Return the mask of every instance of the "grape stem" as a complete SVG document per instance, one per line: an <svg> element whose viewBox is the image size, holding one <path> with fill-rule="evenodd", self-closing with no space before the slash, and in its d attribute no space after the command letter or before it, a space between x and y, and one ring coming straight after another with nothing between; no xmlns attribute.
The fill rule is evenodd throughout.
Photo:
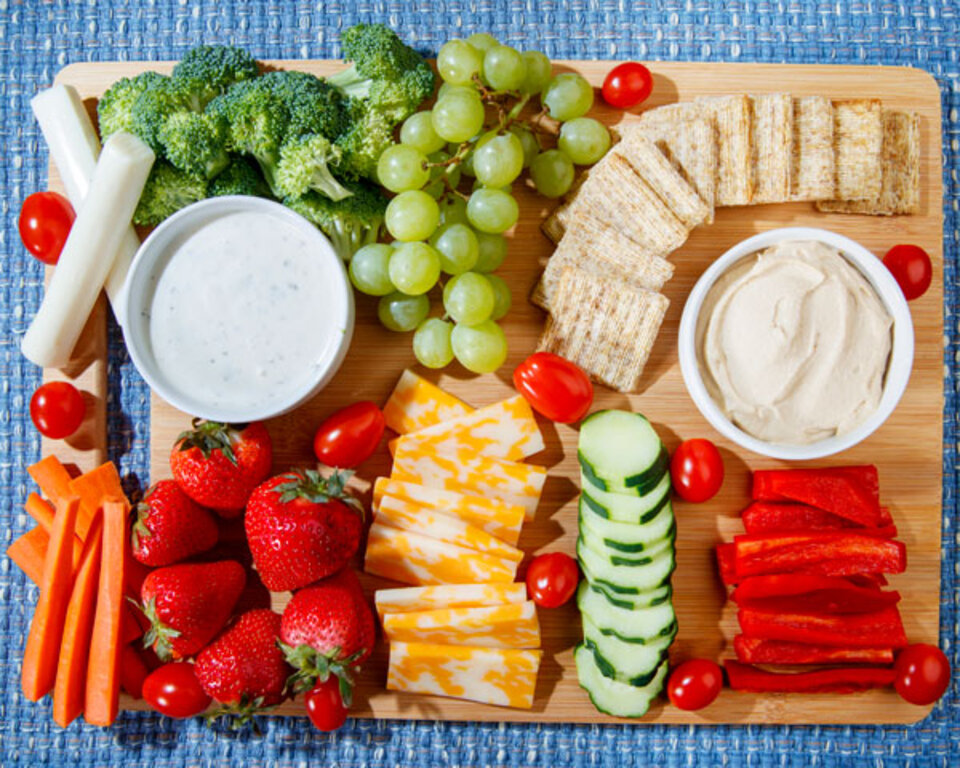
<svg viewBox="0 0 960 768"><path fill-rule="evenodd" d="M538 113L534 115L526 121L527 125L533 130L540 133L555 136L559 135L562 123L549 115L548 109L544 106Z"/></svg>

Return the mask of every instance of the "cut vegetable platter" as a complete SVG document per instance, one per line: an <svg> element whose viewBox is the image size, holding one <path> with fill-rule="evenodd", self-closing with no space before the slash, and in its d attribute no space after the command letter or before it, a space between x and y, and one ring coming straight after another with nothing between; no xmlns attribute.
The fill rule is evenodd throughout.
<svg viewBox="0 0 960 768"><path fill-rule="evenodd" d="M756 233L783 226L816 226L847 235L880 256L895 243L915 243L932 256L935 283L923 297L910 303L917 345L909 387L892 417L866 442L813 466L874 463L879 468L882 503L889 508L909 553L906 573L891 578L891 586L902 593L901 612L910 642L937 643L939 623L943 381L941 125L939 89L930 75L908 68L874 67L653 63L654 91L644 108L716 94L785 92L834 98L880 98L886 106L918 112L921 132L921 198L919 215L882 217L818 213L811 202L718 209L714 224L700 226L671 258L677 271L664 290L671 305L643 377L641 393L628 396L597 386L594 408L625 408L646 414L671 452L682 438L707 437L719 446L726 466L726 480L718 497L699 505L676 501L678 565L673 580L679 632L669 654L674 662L696 657L731 658L737 619L717 573L713 546L741 531L739 513L749 500L749 471L785 465L742 450L716 433L698 413L683 384L677 357L677 330L686 295L711 261L737 242ZM533 708L527 711L385 690L387 649L385 641L364 667L352 714L358 717L541 722L618 722L596 711L578 684L572 653L581 633L574 604L559 609L540 611L544 653ZM358 295L356 328L349 354L334 381L307 406L267 423L275 445L275 470L312 465L312 433L321 419L336 409L362 398L384 403L404 368L415 366L409 338L388 332L377 323L375 299ZM441 373L415 370L475 407L513 395L509 376L516 365L535 349L545 314L525 301L553 247L538 227L552 205L529 191L520 189L521 218L511 236L507 260L499 272L513 291L514 306L504 322L511 353L498 374L477 377L456 366ZM891 688L858 694L757 695L724 690L719 700L702 712L684 712L659 699L644 718L638 723L909 723L923 718L930 709L906 704ZM519 544L529 558L540 551L575 551L579 473L576 429L539 420L548 447L529 461L549 467L549 475L535 520L525 525ZM70 371L46 371L47 378L72 378L95 404L84 427L69 443L46 443L43 449L84 470L93 467L104 458L106 382L105 305L102 298L85 330ZM77 88L92 110L97 97L115 80L150 68L169 72L170 65L120 62L70 65L56 79ZM169 449L190 418L154 396L150 407L151 480L169 477ZM384 444L353 481L367 502L374 478L390 474L390 458ZM598 87L614 62L559 62L556 67L577 71ZM339 61L288 61L275 64L323 75L341 68ZM637 117L605 107L598 100L591 114L611 125ZM364 575L368 591L397 584ZM303 714L300 702L281 705L278 714ZM143 704L124 697L122 707L145 708ZM60 188L55 169L51 168L51 189ZM276 609L289 595L274 595Z"/></svg>

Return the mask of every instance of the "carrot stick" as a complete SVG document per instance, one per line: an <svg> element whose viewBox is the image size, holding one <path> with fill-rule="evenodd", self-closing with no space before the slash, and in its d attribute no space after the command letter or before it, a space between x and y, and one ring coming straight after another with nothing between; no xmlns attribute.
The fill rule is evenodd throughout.
<svg viewBox="0 0 960 768"><path fill-rule="evenodd" d="M35 527L11 543L6 552L7 556L24 572L31 581L38 585L42 583L44 562L50 537L42 527Z"/></svg>
<svg viewBox="0 0 960 768"><path fill-rule="evenodd" d="M103 502L103 543L97 605L92 637L86 683L84 715L87 722L94 725L109 726L115 721L119 706L120 664L120 640L126 564L128 506L124 500L113 498Z"/></svg>
<svg viewBox="0 0 960 768"><path fill-rule="evenodd" d="M79 505L79 498L69 497L59 502L45 559L39 600L32 619L22 666L22 687L24 695L32 701L37 701L50 691L55 682L61 640L73 582L72 545L75 539L74 532Z"/></svg>
<svg viewBox="0 0 960 768"><path fill-rule="evenodd" d="M24 506L25 511L34 519L36 523L49 533L52 528L55 510L53 505L49 502L43 499L39 494L31 492L28 496Z"/></svg>
<svg viewBox="0 0 960 768"><path fill-rule="evenodd" d="M77 524L78 534L84 538L95 515L107 498L125 499L119 475L115 466L112 462L106 462L98 467L69 481L70 492L80 497L81 509Z"/></svg>
<svg viewBox="0 0 960 768"><path fill-rule="evenodd" d="M88 659L95 612L101 560L102 538L102 523L99 515L91 527L86 541L67 610L53 696L53 719L59 725L65 728L82 712L84 701Z"/></svg>
<svg viewBox="0 0 960 768"><path fill-rule="evenodd" d="M61 500L73 495L69 486L71 479L70 474L57 457L51 454L45 457L38 462L28 467L28 472L39 487L42 493L56 505Z"/></svg>
<svg viewBox="0 0 960 768"><path fill-rule="evenodd" d="M120 673L121 689L136 700L142 698L142 690L144 681L149 674L149 670L135 645L125 645L121 653Z"/></svg>

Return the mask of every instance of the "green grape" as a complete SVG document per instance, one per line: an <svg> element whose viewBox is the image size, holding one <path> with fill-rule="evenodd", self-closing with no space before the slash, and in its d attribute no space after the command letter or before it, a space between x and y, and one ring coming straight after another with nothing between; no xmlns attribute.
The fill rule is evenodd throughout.
<svg viewBox="0 0 960 768"><path fill-rule="evenodd" d="M536 95L542 93L549 83L552 76L552 66L548 57L540 51L524 51L522 56L526 69L525 77L519 88L520 92L524 94Z"/></svg>
<svg viewBox="0 0 960 768"><path fill-rule="evenodd" d="M487 33L474 33L468 37L466 41L474 48L482 53L484 53L491 48L498 46L499 42L491 35Z"/></svg>
<svg viewBox="0 0 960 768"><path fill-rule="evenodd" d="M443 81L456 85L465 85L471 83L474 75L480 75L484 60L483 54L467 42L459 39L452 39L444 44L440 49L437 57L437 69Z"/></svg>
<svg viewBox="0 0 960 768"><path fill-rule="evenodd" d="M513 185L508 185L501 187L491 187L482 183L476 178L471 186L471 192L475 192L482 189L495 190L503 192L509 195L512 195Z"/></svg>
<svg viewBox="0 0 960 768"><path fill-rule="evenodd" d="M454 223L440 227L429 241L439 254L442 272L452 275L458 275L472 269L476 263L479 256L479 246L476 235L470 227L463 223Z"/></svg>
<svg viewBox="0 0 960 768"><path fill-rule="evenodd" d="M552 149L541 153L536 157L531 165L530 172L538 193L548 198L557 198L566 193L572 185L574 178L574 169L573 164L569 157L560 150Z"/></svg>
<svg viewBox="0 0 960 768"><path fill-rule="evenodd" d="M494 136L484 142L482 137L474 151L473 168L477 180L486 187L500 188L510 184L522 173L524 157L523 146L518 137L512 133L507 133L501 136Z"/></svg>
<svg viewBox="0 0 960 768"><path fill-rule="evenodd" d="M489 273L499 268L505 259L507 252L507 241L502 235L482 232L476 232L478 244L478 258L473 271L484 273Z"/></svg>
<svg viewBox="0 0 960 768"><path fill-rule="evenodd" d="M611 138L608 130L604 125L595 119L584 117L580 117L564 123L561 127L558 143L558 148L567 154L570 159L577 165L591 165L597 162L606 154L611 144Z"/></svg>
<svg viewBox="0 0 960 768"><path fill-rule="evenodd" d="M467 209L467 203L461 196L454 194L448 196L441 201L439 206L440 210L440 222L441 226L456 223L468 224Z"/></svg>
<svg viewBox="0 0 960 768"><path fill-rule="evenodd" d="M405 332L414 330L426 317L430 308L430 302L426 295L410 296L398 291L382 297L378 304L378 317L382 325L388 330L396 332Z"/></svg>
<svg viewBox="0 0 960 768"><path fill-rule="evenodd" d="M460 163L460 167L462 175L471 178L475 178L474 159L475 150L471 148L463 157Z"/></svg>
<svg viewBox="0 0 960 768"><path fill-rule="evenodd" d="M526 74L526 67L523 57L516 49L505 45L498 45L487 50L484 55L483 66L483 76L494 90L518 90L524 81Z"/></svg>
<svg viewBox="0 0 960 768"><path fill-rule="evenodd" d="M419 189L425 185L429 179L430 173L426 166L427 158L421 151L407 144L398 144L389 147L381 154L377 164L377 177L381 184L392 192L400 192Z"/></svg>
<svg viewBox="0 0 960 768"><path fill-rule="evenodd" d="M475 272L466 272L449 280L443 289L443 306L448 315L459 324L476 325L489 319L496 303L496 295L492 286L485 276Z"/></svg>
<svg viewBox="0 0 960 768"><path fill-rule="evenodd" d="M394 286L400 291L411 296L419 295L427 292L435 285L440 276L441 262L440 256L436 249L426 243L417 241L401 243L395 248L389 262L389 277Z"/></svg>
<svg viewBox="0 0 960 768"><path fill-rule="evenodd" d="M454 356L451 344L451 335L453 328L453 324L438 318L429 318L422 322L417 329L413 338L413 349L416 359L423 365L429 368L442 368L452 362Z"/></svg>
<svg viewBox="0 0 960 768"><path fill-rule="evenodd" d="M523 164L523 168L528 168L541 149L540 141L533 132L520 124L514 123L509 130L520 140L524 155Z"/></svg>
<svg viewBox="0 0 960 768"><path fill-rule="evenodd" d="M400 133L400 143L416 148L427 156L444 148L446 141L437 135L433 128L432 121L432 112L428 110L414 113L406 119L402 125Z"/></svg>
<svg viewBox="0 0 960 768"><path fill-rule="evenodd" d="M561 73L554 77L550 82L540 100L548 110L551 117L562 122L572 120L585 114L589 111L593 103L594 95L593 89L590 85L581 75L574 73Z"/></svg>
<svg viewBox="0 0 960 768"><path fill-rule="evenodd" d="M439 209L437 201L421 190L409 190L400 193L389 202L385 215L385 223L390 234L397 240L406 241L426 240L435 230L439 222Z"/></svg>
<svg viewBox="0 0 960 768"><path fill-rule="evenodd" d="M435 132L447 142L463 142L473 137L482 129L485 116L484 106L478 94L458 91L444 96L437 101L432 110L432 122Z"/></svg>
<svg viewBox="0 0 960 768"><path fill-rule="evenodd" d="M352 284L362 293L374 296L383 296L396 290L389 276L389 262L394 249L390 245L377 243L364 246L355 253L349 264L349 274Z"/></svg>
<svg viewBox="0 0 960 768"><path fill-rule="evenodd" d="M455 85L445 82L440 85L437 94L437 99L438 101L448 95L455 93L462 93L468 95L478 95L477 89L473 86L465 86Z"/></svg>
<svg viewBox="0 0 960 768"><path fill-rule="evenodd" d="M504 280L495 274L488 274L486 277L494 291L495 297L495 302L490 319L493 320L498 320L504 317L508 312L512 304L512 297L510 289Z"/></svg>
<svg viewBox="0 0 960 768"><path fill-rule="evenodd" d="M456 324L451 335L451 343L454 354L463 367L474 373L489 373L495 371L505 362L507 355L507 345L505 336L501 328L492 319L475 326Z"/></svg>
<svg viewBox="0 0 960 768"><path fill-rule="evenodd" d="M519 218L519 207L515 199L509 194L500 190L483 188L475 191L470 197L467 204L467 213L470 224L475 228L483 232L499 234L511 228Z"/></svg>

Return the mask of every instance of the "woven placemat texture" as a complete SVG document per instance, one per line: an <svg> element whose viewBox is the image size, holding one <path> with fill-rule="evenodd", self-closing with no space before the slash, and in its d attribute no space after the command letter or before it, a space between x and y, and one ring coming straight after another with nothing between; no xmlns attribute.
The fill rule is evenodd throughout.
<svg viewBox="0 0 960 768"><path fill-rule="evenodd" d="M66 2L0 0L0 207L0 532L3 548L30 526L21 506L28 492L25 466L38 458L40 443L27 415L28 398L39 382L39 371L20 357L17 344L42 295L41 266L21 248L15 227L20 201L31 192L45 188L47 154L29 108L29 99L65 65L74 61L172 59L200 41L242 44L264 59L339 57L338 30L361 21L386 21L415 46L432 55L447 38L484 30L517 47L536 47L556 58L603 58L711 61L742 61L911 65L927 69L942 86L945 202L945 369L946 385L941 642L956 669L960 669L958 615L960 596L956 490L959 329L957 325L960 180L960 7L955 0L672 0L543 2L515 0L340 2L129 0ZM149 714L124 714L111 730L76 723L64 732L52 723L49 704L27 703L19 689L21 651L37 591L5 557L0 560L0 765L151 766L223 765L240 766L530 765L535 766L837 765L916 766L960 764L960 702L957 679L929 719L913 727L716 727L516 725L353 721L332 736L315 732L304 718L264 718L262 738L208 728L198 719L182 723ZM127 472L147 480L149 392L130 364L115 326L111 327L109 374L110 456Z"/></svg>

